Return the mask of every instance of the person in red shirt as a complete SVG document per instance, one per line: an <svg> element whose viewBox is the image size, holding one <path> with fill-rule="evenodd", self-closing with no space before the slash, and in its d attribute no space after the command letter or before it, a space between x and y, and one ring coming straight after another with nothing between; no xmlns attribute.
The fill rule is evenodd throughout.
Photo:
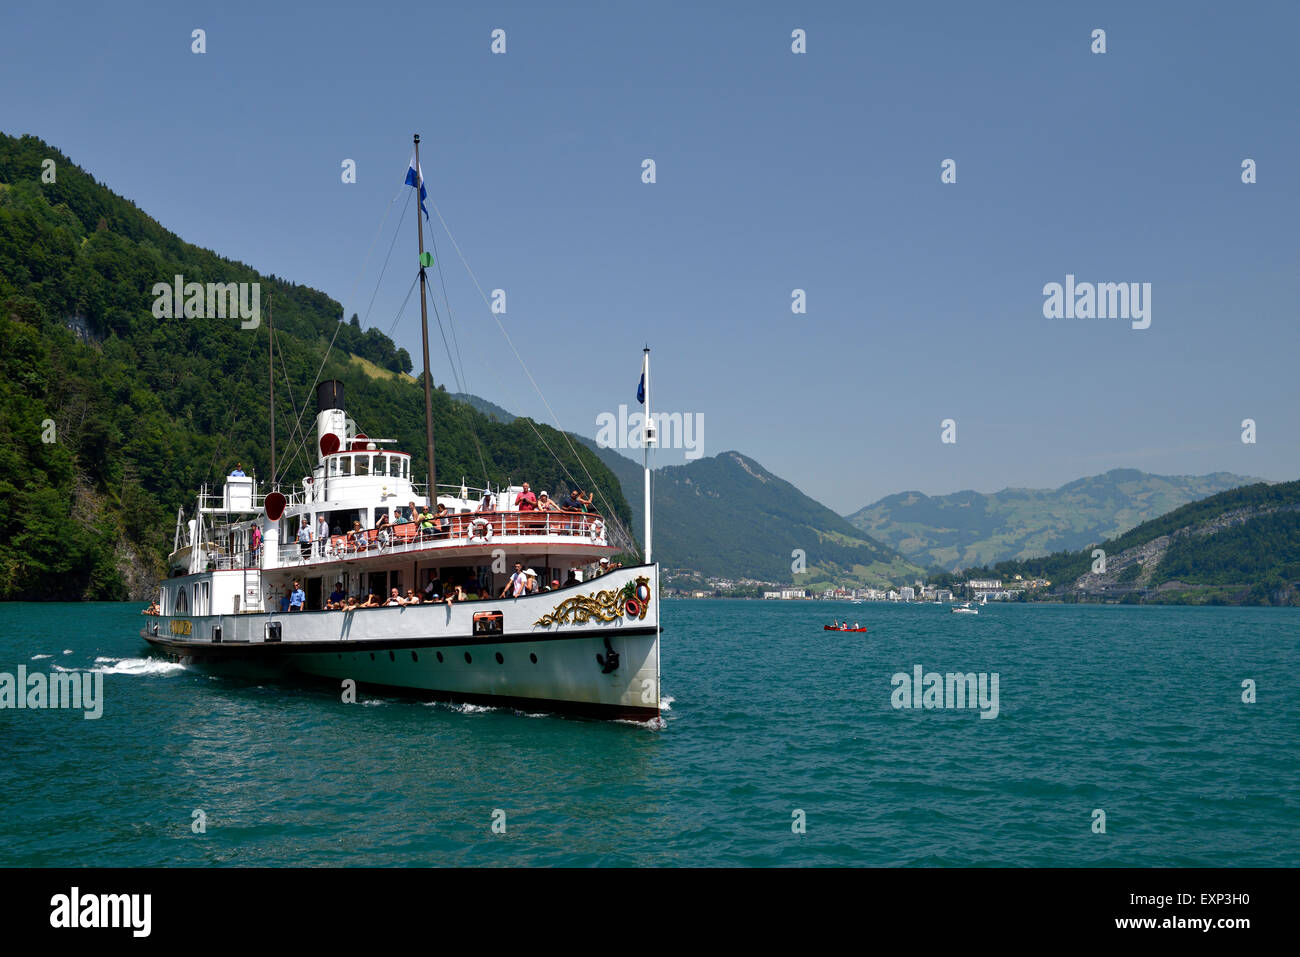
<svg viewBox="0 0 1300 957"><path fill-rule="evenodd" d="M524 482L522 486L522 491L516 496L515 503L516 508L520 511L532 511L537 510L537 500L536 496L530 489L529 483Z"/></svg>

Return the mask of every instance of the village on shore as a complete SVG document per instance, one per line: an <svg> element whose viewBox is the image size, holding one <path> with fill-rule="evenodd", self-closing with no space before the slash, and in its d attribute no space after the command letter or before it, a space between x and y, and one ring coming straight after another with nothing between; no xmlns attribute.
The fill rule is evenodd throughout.
<svg viewBox="0 0 1300 957"><path fill-rule="evenodd" d="M695 599L726 597L739 597L769 600L828 600L950 603L956 601L1026 601L1032 592L1050 587L1051 581L1044 579L1026 579L1017 574L1012 580L988 579L973 579L944 586L917 581L910 585L883 584L879 587L851 588L809 588L749 579L708 579L703 586L679 578L664 584L664 597Z"/></svg>

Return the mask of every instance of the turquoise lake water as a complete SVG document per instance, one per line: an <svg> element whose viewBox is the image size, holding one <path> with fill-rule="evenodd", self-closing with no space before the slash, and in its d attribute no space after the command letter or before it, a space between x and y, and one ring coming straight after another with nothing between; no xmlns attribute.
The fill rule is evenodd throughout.
<svg viewBox="0 0 1300 957"><path fill-rule="evenodd" d="M1300 613L1293 609L992 605L973 617L921 605L716 600L665 602L662 662L666 723L663 729L434 704L372 692L351 706L323 685L276 686L210 677L151 659L138 635L140 604L0 604L0 671L77 669L103 672L104 716L86 721L78 711L0 710L0 865L727 865L1294 866L1300 859ZM998 715L983 720L978 709L895 709L893 674L928 671L998 674ZM821 623L845 614L871 629L864 635L826 633ZM1255 682L1257 702L1242 703L1242 681ZM1093 833L1094 809L1105 811L1106 833ZM195 810L204 811L206 834L192 831ZM505 833L493 833L494 812L504 812ZM794 833L795 811L803 811L806 833Z"/></svg>

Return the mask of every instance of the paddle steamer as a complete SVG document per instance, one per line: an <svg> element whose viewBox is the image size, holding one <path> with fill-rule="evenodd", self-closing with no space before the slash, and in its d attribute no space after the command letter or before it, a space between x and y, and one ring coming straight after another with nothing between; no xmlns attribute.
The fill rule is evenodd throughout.
<svg viewBox="0 0 1300 957"><path fill-rule="evenodd" d="M588 511L520 511L515 504L521 486L476 489L436 485L429 383L423 239L421 230L421 283L429 475L423 486L413 481L411 455L358 431L345 411L343 384L330 379L317 385L316 462L300 484L263 490L251 476L230 475L218 493L203 487L191 512L179 509L168 577L159 583L157 615L148 616L141 636L166 657L199 668L271 675L301 674L423 693L436 700L637 721L657 721L660 699L658 566L650 561L650 486L647 460L645 563L600 573L601 563L624 550L614 543L606 516ZM431 576L449 586L468 584L478 599L326 610L332 592L355 596L421 593ZM536 572L543 590L514 598L511 579L517 565ZM412 520L411 508L446 506L446 518L432 524ZM302 611L283 608L296 585L306 595ZM643 387L648 391L648 348L643 363Z"/></svg>

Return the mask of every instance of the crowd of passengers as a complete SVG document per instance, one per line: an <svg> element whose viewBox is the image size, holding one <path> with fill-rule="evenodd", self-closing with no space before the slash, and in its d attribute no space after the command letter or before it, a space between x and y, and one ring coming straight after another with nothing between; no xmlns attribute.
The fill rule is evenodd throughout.
<svg viewBox="0 0 1300 957"><path fill-rule="evenodd" d="M344 610L409 605L452 603L494 598L477 577L469 576L462 585L439 579L435 570L429 570L427 583L418 593L408 588L404 595L394 586L386 597L371 588L364 599L345 594L342 581L336 582L333 590L324 603L323 610ZM577 567L571 568L565 582L553 578L548 586L539 586L539 574L531 568L525 569L516 561L512 574L497 598L523 597L582 583L584 572ZM295 579L291 589L286 589L278 598L279 610L283 612L300 612L306 609L306 596L299 579ZM623 562L610 563L609 558L601 558L594 571L589 574L589 580L623 567ZM150 616L161 616L159 604L155 601L140 613Z"/></svg>
<svg viewBox="0 0 1300 957"><path fill-rule="evenodd" d="M335 582L334 589L324 601L323 610L352 610L362 608L430 604L447 604L493 598L490 592L476 577L471 576L462 583L439 579L435 570L429 570L427 584L418 592L408 587L404 595L397 587L390 588L386 596L372 587L364 597L345 594L342 581ZM524 597L581 583L583 572L574 566L563 583L558 579L552 579L549 585L539 586L539 574L533 568L523 569L522 563L516 562L512 573L497 598ZM295 579L292 587L278 598L279 610L283 612L300 612L306 608L306 596L299 580ZM603 557L590 577L594 578L623 567L621 562L611 563ZM155 604L144 614L157 614Z"/></svg>
<svg viewBox="0 0 1300 957"><path fill-rule="evenodd" d="M347 551L366 551L373 545L384 548L392 542L396 525L413 524L419 539L449 538L452 532L452 516L445 504L439 503L434 510L427 505L418 507L412 500L405 511L397 505L391 518L387 511L381 512L376 522L374 543L358 519L353 521L351 529L345 531L338 527L331 529L326 517L322 514L318 520L313 541L312 529L306 518L301 521L296 537L304 561L311 557L314 543L318 556L325 557L333 536L344 537ZM555 502L545 490L536 495L531 491L529 483L524 482L521 491L515 496L514 505L518 512L594 513L592 494L574 487L562 503ZM486 490L473 514L495 512L496 507L493 495ZM252 547L255 556L260 549L260 535L256 531Z"/></svg>

